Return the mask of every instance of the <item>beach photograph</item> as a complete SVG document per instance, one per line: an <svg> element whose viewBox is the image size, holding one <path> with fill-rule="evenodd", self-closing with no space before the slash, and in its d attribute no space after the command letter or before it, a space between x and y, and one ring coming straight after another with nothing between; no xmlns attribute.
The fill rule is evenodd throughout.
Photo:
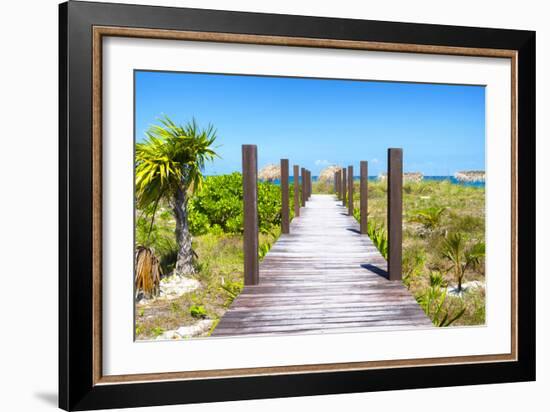
<svg viewBox="0 0 550 412"><path fill-rule="evenodd" d="M135 341L359 332L456 327L479 327L485 325L485 132L485 86L225 74L134 70L134 302Z"/></svg>

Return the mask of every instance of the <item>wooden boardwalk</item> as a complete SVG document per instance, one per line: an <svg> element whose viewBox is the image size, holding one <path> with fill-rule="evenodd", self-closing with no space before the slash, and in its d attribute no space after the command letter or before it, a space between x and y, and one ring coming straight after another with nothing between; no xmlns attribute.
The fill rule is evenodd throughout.
<svg viewBox="0 0 550 412"><path fill-rule="evenodd" d="M390 281L386 279L386 262L368 237L359 233L359 226L355 219L347 215L347 210L333 195L312 195L305 208L301 208L301 216L291 221L290 234L282 234L260 265L260 285L246 286L243 291L234 301L213 332L212 336L271 334L291 334L360 331L393 328L431 327L431 322L401 281Z"/></svg>

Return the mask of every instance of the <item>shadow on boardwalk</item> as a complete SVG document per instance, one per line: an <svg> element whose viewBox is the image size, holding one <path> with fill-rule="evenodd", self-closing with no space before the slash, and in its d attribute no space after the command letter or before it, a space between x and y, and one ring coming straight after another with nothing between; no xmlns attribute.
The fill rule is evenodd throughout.
<svg viewBox="0 0 550 412"><path fill-rule="evenodd" d="M387 264L368 236L359 234L359 226L355 219L347 215L346 210L332 195L313 195L301 212L301 216L292 221L289 234L282 235L260 264L260 285L247 286L235 300L214 331L212 336L249 335L254 334L316 333L358 331L393 328L430 327L432 323L409 292L400 281L387 281Z"/></svg>

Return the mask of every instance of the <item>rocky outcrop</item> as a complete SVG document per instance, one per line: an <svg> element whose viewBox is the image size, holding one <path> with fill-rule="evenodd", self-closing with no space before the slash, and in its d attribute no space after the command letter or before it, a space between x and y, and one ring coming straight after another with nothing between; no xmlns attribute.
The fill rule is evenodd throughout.
<svg viewBox="0 0 550 412"><path fill-rule="evenodd" d="M342 167L340 166L335 165L331 165L320 172L318 179L319 182L326 182L330 183L334 182L334 174L338 171L342 169Z"/></svg>
<svg viewBox="0 0 550 412"><path fill-rule="evenodd" d="M476 182L485 182L485 172L483 171L457 171L454 176L458 181L463 182L471 183Z"/></svg>
<svg viewBox="0 0 550 412"><path fill-rule="evenodd" d="M263 181L272 182L276 180L280 179L281 174L280 173L280 166L273 164L268 164L261 169L258 174L258 179Z"/></svg>

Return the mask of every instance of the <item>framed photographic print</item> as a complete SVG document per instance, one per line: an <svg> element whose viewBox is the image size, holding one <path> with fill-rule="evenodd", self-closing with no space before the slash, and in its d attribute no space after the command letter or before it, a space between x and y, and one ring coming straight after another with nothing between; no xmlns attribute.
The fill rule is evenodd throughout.
<svg viewBox="0 0 550 412"><path fill-rule="evenodd" d="M60 408L79 410L535 380L535 32L523 31L69 1L60 6Z"/></svg>

